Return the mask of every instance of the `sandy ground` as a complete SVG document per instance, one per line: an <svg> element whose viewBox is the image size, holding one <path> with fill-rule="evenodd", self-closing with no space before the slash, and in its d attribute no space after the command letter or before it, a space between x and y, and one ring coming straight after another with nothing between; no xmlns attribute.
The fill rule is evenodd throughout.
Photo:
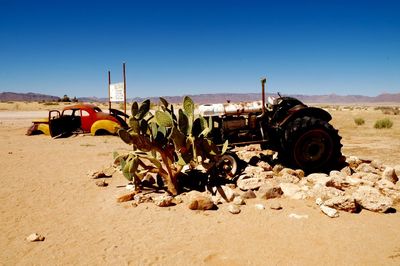
<svg viewBox="0 0 400 266"><path fill-rule="evenodd" d="M123 186L128 183L119 173L107 180L109 187L97 187L94 180L87 176L88 170L98 170L112 162L112 151L127 149L126 145L116 137L110 136L95 137L84 135L63 139L53 139L42 135L29 137L24 135L32 117L46 116L46 112L0 111L0 173L2 184L0 188L0 265L7 265L182 265L291 265L400 265L400 213L382 214L366 211L356 214L341 212L340 218L332 219L322 214L313 201L277 199L284 209L278 211L267 208L274 200L265 201L258 199L249 200L239 215L232 215L223 206L217 211L198 212L189 210L185 204L167 208L160 208L151 203L141 204L137 207L132 207L131 203L117 203L115 198L127 192ZM380 160L389 165L400 164L400 116L389 116L394 122L393 128L388 130L373 130L373 122L385 116L379 111L367 110L339 111L332 110L333 123L343 137L343 150L345 154ZM24 239L34 231L47 237L43 242L28 242ZM367 120L364 126L355 126L353 119L360 116ZM291 214L308 215L307 219L295 219L287 217ZM267 205L266 210L257 210L254 206L257 202Z"/></svg>

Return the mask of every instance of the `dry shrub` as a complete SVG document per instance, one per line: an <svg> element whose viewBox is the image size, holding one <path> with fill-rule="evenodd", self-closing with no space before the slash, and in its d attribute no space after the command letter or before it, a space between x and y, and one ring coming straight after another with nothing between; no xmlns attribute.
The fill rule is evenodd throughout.
<svg viewBox="0 0 400 266"><path fill-rule="evenodd" d="M361 126L359 125L364 125L365 124L365 120L362 118L355 118L354 121L356 125Z"/></svg>
<svg viewBox="0 0 400 266"><path fill-rule="evenodd" d="M388 118L384 118L384 119L377 120L375 123L374 128L378 129L387 128L391 128L393 126L393 122Z"/></svg>

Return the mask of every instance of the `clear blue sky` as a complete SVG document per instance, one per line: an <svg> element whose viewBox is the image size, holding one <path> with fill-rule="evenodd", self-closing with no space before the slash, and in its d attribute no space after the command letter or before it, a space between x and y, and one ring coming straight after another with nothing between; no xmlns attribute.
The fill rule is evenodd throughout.
<svg viewBox="0 0 400 266"><path fill-rule="evenodd" d="M400 92L400 1L276 1L196 0L176 1L172 0L156 1L34 1L0 0L0 91L35 92L60 96L107 96L107 70L111 70L112 82L122 81L122 61L127 63L127 75L128 97L138 97L225 92L242 93L260 91L259 79L266 74L269 78L269 91L287 94L351 94L376 95L383 92L394 93Z"/></svg>

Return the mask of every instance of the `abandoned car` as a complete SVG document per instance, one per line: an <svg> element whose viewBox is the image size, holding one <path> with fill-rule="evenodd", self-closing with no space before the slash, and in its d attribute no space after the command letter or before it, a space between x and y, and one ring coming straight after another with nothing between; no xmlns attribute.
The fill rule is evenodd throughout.
<svg viewBox="0 0 400 266"><path fill-rule="evenodd" d="M34 120L32 125L28 130L26 134L29 135L44 134L53 137L66 137L76 133L91 133L91 135L116 134L117 130L122 127L127 127L127 125L124 118L129 117L124 113L115 109L110 109L110 113L105 113L98 107L92 104L78 104L65 107L62 111L54 110L49 111L48 117L43 119Z"/></svg>

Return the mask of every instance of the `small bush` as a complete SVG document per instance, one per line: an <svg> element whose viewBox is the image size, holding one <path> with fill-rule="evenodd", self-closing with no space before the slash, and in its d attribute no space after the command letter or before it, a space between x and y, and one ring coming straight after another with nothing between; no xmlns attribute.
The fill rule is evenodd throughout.
<svg viewBox="0 0 400 266"><path fill-rule="evenodd" d="M55 102L44 102L43 105L48 106L55 105L59 105L59 103Z"/></svg>
<svg viewBox="0 0 400 266"><path fill-rule="evenodd" d="M354 121L356 125L361 126L359 125L364 125L365 124L365 120L362 118L355 118Z"/></svg>
<svg viewBox="0 0 400 266"><path fill-rule="evenodd" d="M391 128L393 126L393 122L388 118L384 118L384 119L377 120L375 123L374 128L378 129L387 128Z"/></svg>

